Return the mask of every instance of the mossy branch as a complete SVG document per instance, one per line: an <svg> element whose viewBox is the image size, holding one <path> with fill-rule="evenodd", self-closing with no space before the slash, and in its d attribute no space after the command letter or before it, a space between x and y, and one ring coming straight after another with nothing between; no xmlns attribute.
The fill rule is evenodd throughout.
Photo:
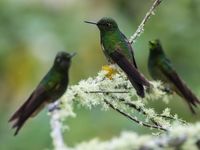
<svg viewBox="0 0 200 150"><path fill-rule="evenodd" d="M97 106L101 106L103 111L107 111L111 108L129 119L130 119L141 126L147 127L151 130L154 129L158 129L157 131L160 135L160 130L164 130L163 134L167 134L165 132L166 130L168 134L174 127L173 124L175 123L181 126L185 126L186 125L182 120L178 119L176 115L171 115L168 108L165 109L162 114L158 114L152 108L148 108L146 105L149 101L162 99L166 100L171 97L165 93L161 90L162 84L158 82L150 81L153 87L148 94L147 92L145 98L141 99L136 93L134 89L124 73L120 71L119 67L113 66L109 66L116 68L118 73L113 74L111 78L106 78L107 72L105 71L100 71L97 76L93 78L89 78L81 81L76 85L69 87L67 91L60 101L60 103L56 104L58 109L56 109L50 113L51 115L52 136L55 149L57 150L68 149L73 150L77 147L71 148L67 147L62 136L63 129L62 128L66 126L63 121L70 117L76 117L75 113L73 110L73 104L75 103L83 107L91 109ZM140 120L140 117L136 117L135 113L145 116L145 120ZM123 91L118 93L116 92L105 92L106 91ZM77 148L81 150L80 144ZM119 149L116 145L115 149ZM99 91L97 92L90 92L92 91ZM90 147L90 141L89 143L88 147ZM128 142L127 146L131 144ZM105 91L101 93L100 91ZM132 134L135 136L135 133ZM84 146L87 147L87 145Z"/></svg>

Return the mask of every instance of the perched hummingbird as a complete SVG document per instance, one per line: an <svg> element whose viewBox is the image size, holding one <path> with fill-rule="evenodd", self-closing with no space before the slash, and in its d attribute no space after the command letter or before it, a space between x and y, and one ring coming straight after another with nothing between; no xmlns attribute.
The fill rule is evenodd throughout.
<svg viewBox="0 0 200 150"><path fill-rule="evenodd" d="M169 91L175 92L180 96L187 102L190 109L194 114L195 112L193 107L196 107L200 102L199 100L187 86L184 82L179 76L172 65L170 61L165 54L163 50L159 40L149 41L150 51L148 62L148 67L151 77L156 80L161 80L168 91L171 90Z"/></svg>
<svg viewBox="0 0 200 150"><path fill-rule="evenodd" d="M46 104L51 103L57 100L63 95L67 88L68 84L68 73L70 66L71 62L71 58L75 55L75 53L71 54L64 52L59 52L56 56L54 63L52 67L48 73L46 74L37 87L32 93L28 99L25 102L13 115L10 119L9 122L14 121L16 121L15 122L12 127L12 128L16 128L15 134L13 135L17 135L19 131L29 117L34 117Z"/></svg>
<svg viewBox="0 0 200 150"><path fill-rule="evenodd" d="M100 31L101 45L104 53L106 57L110 63L116 63L126 74L133 86L136 90L137 94L141 97L145 96L144 90L144 86L150 87L150 83L143 77L137 69L137 66L135 61L132 47L125 35L120 31L116 22L111 18L103 17L105 18L100 19L97 23L88 21L84 21L87 23L97 25Z"/></svg>

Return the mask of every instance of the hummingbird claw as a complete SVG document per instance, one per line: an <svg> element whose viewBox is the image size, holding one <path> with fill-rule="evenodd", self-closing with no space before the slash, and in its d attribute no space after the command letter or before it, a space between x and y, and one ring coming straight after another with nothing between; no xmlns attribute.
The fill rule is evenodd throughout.
<svg viewBox="0 0 200 150"><path fill-rule="evenodd" d="M48 110L49 112L53 112L55 110L59 110L60 108L59 104L61 103L57 101L48 105Z"/></svg>

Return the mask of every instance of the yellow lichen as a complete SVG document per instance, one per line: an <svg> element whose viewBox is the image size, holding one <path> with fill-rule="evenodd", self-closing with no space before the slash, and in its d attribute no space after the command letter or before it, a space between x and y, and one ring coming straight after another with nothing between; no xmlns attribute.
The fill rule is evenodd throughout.
<svg viewBox="0 0 200 150"><path fill-rule="evenodd" d="M113 67L108 65L104 65L103 67L102 65L102 70L106 72L106 75L105 76L111 80L114 78L112 78L113 76L114 75L119 72L117 70L117 69Z"/></svg>

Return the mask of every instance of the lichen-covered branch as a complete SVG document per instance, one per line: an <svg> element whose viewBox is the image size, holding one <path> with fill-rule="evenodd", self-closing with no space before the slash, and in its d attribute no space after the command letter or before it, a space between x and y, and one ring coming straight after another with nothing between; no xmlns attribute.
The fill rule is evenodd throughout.
<svg viewBox="0 0 200 150"><path fill-rule="evenodd" d="M73 109L73 104L75 103L81 106L89 109L93 109L97 106L101 106L102 111L107 111L111 108L115 110L121 114L137 123L142 126L148 127L151 129L156 128L170 131L173 127L172 124L175 123L182 126L184 125L183 121L179 120L176 115L171 115L168 108L164 109L162 114L156 113L153 108L149 108L145 105L150 101L155 100L161 100L167 101L171 97L162 91L162 84L159 82L151 81L152 87L146 94L145 98L140 98L136 93L134 89L124 73L116 66L109 66L115 68L118 73L113 74L111 78L107 78L107 71L100 71L96 77L86 79L81 81L76 85L70 86L58 105L58 109L50 113L51 117L52 135L54 146L56 150L76 149L81 150L80 145L75 148L68 148L64 142L62 138L62 127L65 127L64 121L69 117L74 117L75 113ZM134 114L138 113L145 116L145 120L139 120L141 119ZM115 144L116 148L112 149L121 149L119 146L119 148ZM81 149L85 149L84 147L87 147L87 144ZM90 143L89 141L88 147L90 147ZM157 130L158 134L159 132L161 131ZM127 143L127 147L130 143ZM120 91L118 92L114 91Z"/></svg>
<svg viewBox="0 0 200 150"><path fill-rule="evenodd" d="M154 15L154 12L155 10L160 4L163 0L155 0L152 6L148 12L146 14L140 25L139 24L138 28L134 34L130 37L129 42L130 43L132 44L135 43L136 39L143 33L144 29L144 27L145 25L152 15Z"/></svg>
<svg viewBox="0 0 200 150"><path fill-rule="evenodd" d="M198 123L194 125L186 126L174 125L174 127L168 132L161 135L155 136L157 135L144 135L140 136L134 132L122 132L120 136L107 141L101 141L98 139L94 139L88 142L84 142L74 147L73 150L82 150L82 148L85 150L138 150L179 150L177 149L186 150L199 150L200 148L199 144L200 138L200 123Z"/></svg>
<svg viewBox="0 0 200 150"><path fill-rule="evenodd" d="M53 123L52 130L58 133L52 135L55 141L54 142L55 150L170 150L175 150L179 149L184 150L199 150L200 148L200 123L198 123L194 125L180 125L174 124L171 129L167 132L160 135L139 135L136 133L131 131L127 132L122 132L120 136L116 137L113 138L107 141L102 141L96 138L91 140L87 142L83 142L75 146L70 148L65 146L63 139L60 139L60 133L62 133L62 130L59 124L59 127ZM56 121L57 123L57 118ZM62 142L64 143L59 143Z"/></svg>
<svg viewBox="0 0 200 150"><path fill-rule="evenodd" d="M109 105L107 106L109 106L113 109L121 114L127 118L135 122L136 123L137 123L145 127L157 129L164 130L162 131L166 131L168 130L159 125L156 125L159 123L155 123L155 125L151 125L146 123L144 123L140 121L135 117L133 117L126 113L117 108L116 108L110 103L106 100L105 99L105 103Z"/></svg>
<svg viewBox="0 0 200 150"><path fill-rule="evenodd" d="M66 150L68 149L66 145L65 144L62 134L62 124L59 119L59 117L56 112L58 110L55 110L51 112L51 120L50 122L52 131L51 134L52 139L56 139L57 140L53 140L53 145L55 150Z"/></svg>
<svg viewBox="0 0 200 150"><path fill-rule="evenodd" d="M173 118L176 120L175 116L170 115L169 109L164 110L164 114L157 114L152 108L148 108L144 105L152 100L157 100L161 99L166 100L170 97L161 90L161 83L153 81L150 82L153 86L151 90L146 95L143 99L138 96L135 91L131 84L128 80L125 74L119 70L117 71L120 73L113 75L112 79L106 78L106 72L104 71L99 72L98 76L84 80L80 81L78 85L76 85L69 87L66 93L62 99L61 109L59 112L62 119L64 119L69 116L69 114L74 114L73 109L73 105L72 107L73 102L77 102L77 104L90 109L98 105L102 106L102 110L108 110L109 106L105 101L106 100L110 102L115 108L119 108L123 112L132 114L134 117L134 113L138 112L146 116L146 122L149 122L153 118L155 122L156 122L164 128L170 128L170 120L164 118ZM108 93L104 92L100 92L94 93L90 91L127 91L118 93L114 92ZM165 115L167 117L160 117ZM135 107L129 107L133 105ZM114 65L110 67L115 67ZM67 115L66 117L66 113L67 111ZM118 67L115 68L118 69Z"/></svg>

